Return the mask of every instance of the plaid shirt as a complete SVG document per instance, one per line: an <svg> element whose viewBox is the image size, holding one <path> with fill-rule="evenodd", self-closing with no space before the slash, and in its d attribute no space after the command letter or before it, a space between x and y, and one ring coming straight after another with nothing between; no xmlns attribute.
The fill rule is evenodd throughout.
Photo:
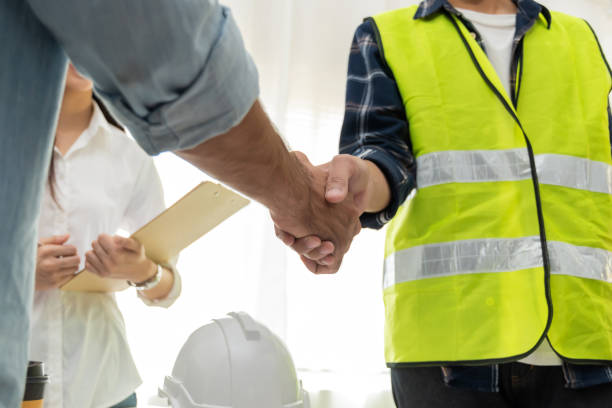
<svg viewBox="0 0 612 408"><path fill-rule="evenodd" d="M351 154L376 163L389 182L392 197L389 206L379 213L367 213L361 216L362 226L379 229L390 221L415 186L416 180L416 165L411 146L409 126L404 107L394 76L383 60L376 41L375 29L370 21L366 21L357 28L351 48L348 70L345 114L340 140L340 153ZM442 368L444 380L449 385L486 391L498 391L499 365L473 367L457 366ZM513 47L511 86L515 84L519 53L515 53L525 34L541 15L551 24L551 14L545 7L532 0L515 0L518 9ZM582 388L612 382L612 366L573 365L564 363L562 367L567 388ZM414 19L422 18L445 10L458 16L470 31L476 35L477 42L484 48L481 36L472 24L446 0L425 0L420 4ZM608 107L611 145L612 141L612 116Z"/></svg>

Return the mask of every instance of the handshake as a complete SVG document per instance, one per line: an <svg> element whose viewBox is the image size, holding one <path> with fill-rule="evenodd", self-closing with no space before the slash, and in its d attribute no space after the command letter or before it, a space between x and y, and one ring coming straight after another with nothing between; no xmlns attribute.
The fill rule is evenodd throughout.
<svg viewBox="0 0 612 408"><path fill-rule="evenodd" d="M320 166L313 166L301 152L289 152L259 103L257 101L242 121L225 134L211 139L193 148L175 152L179 156L215 178L258 201L269 209L278 237L297 252L306 266L311 272L320 274L337 272L353 238L361 229L359 218L363 212L377 212L387 207L391 196L386 178L381 171L373 162L349 155L337 155L330 162Z"/></svg>
<svg viewBox="0 0 612 408"><path fill-rule="evenodd" d="M318 274L329 274L337 272L354 236L360 232L361 228L359 217L364 212L377 212L386 207L390 196L389 188L385 177L374 163L349 155L337 155L329 162L319 166L313 166L302 152L291 152L295 167L301 169L302 177L296 181L292 194L290 205L271 206L270 211L277 237L299 254L304 265L312 272Z"/></svg>

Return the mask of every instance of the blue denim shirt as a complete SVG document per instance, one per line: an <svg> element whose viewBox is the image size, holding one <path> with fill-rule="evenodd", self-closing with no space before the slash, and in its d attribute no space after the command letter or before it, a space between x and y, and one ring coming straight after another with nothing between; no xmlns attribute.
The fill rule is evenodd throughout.
<svg viewBox="0 0 612 408"><path fill-rule="evenodd" d="M120 121L127 126L139 144L150 154L194 147L209 138L225 132L240 122L259 94L257 70L243 43L241 35L229 9L212 0L195 0L184 2L157 0L101 1L97 2L68 0L47 1L43 0L29 0L29 4L39 20L50 30L79 71L94 79L96 90Z"/></svg>
<svg viewBox="0 0 612 408"><path fill-rule="evenodd" d="M345 116L340 139L340 152L357 156L375 162L385 175L391 188L391 201L387 208L378 213L366 213L361 216L362 226L379 229L390 221L406 198L415 187L417 169L411 147L409 125L402 100L394 77L382 57L376 40L375 29L370 21L366 21L357 28L350 51L347 81ZM443 368L443 378L448 385L485 391L498 391L499 365L473 367L457 366ZM564 364L563 369L567 388L582 388L612 381L612 367ZM513 46L514 50L541 14L550 25L552 16L547 9L533 0L517 0L518 9ZM446 0L426 0L421 3L414 18L425 18L435 13L446 11L457 15L471 32L475 32L477 42L485 49L480 34L470 22ZM516 82L516 61L519 53L514 53L513 68L511 72L511 86ZM612 117L608 108L610 119L610 137L612 146Z"/></svg>

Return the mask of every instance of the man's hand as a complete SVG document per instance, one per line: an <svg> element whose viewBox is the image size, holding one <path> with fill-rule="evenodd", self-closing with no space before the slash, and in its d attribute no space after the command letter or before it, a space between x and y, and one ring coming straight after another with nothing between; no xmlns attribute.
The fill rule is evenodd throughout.
<svg viewBox="0 0 612 408"><path fill-rule="evenodd" d="M319 274L334 273L338 270L343 256L349 248L353 237L358 234L361 228L359 221L360 210L350 199L337 203L328 202L325 198L325 191L328 178L328 171L326 166L315 167L308 160L304 154L294 151L293 155L304 168L304 176L310 184L310 189L306 197L288 208L271 209L271 215L274 222L277 236L290 246L296 245L303 250L298 251L302 257L304 263L311 272ZM320 262L314 262L307 257L315 257ZM302 240L293 237L307 237Z"/></svg>
<svg viewBox="0 0 612 408"><path fill-rule="evenodd" d="M128 280L137 283L143 282L154 276L156 272L156 264L147 258L145 254L144 247L134 239L117 236L112 237L105 234L101 234L96 241L92 241L92 249L86 253L86 268L90 271L102 277Z"/></svg>
<svg viewBox="0 0 612 408"><path fill-rule="evenodd" d="M354 206L352 200L347 200L337 203L325 201L325 187L327 180L326 169L313 167L307 160L300 162L299 155L290 153L258 101L256 101L241 122L223 134L209 139L194 147L175 153L181 157L220 181L225 183L248 196L258 201L269 209L278 230L299 238L315 235L324 241L329 241L323 249L329 251L329 245L333 244L334 256L333 261L322 260L323 265L314 265L310 264L309 268L315 273L333 273L337 271L343 255L348 249L353 237L361 230L358 218L359 209Z"/></svg>
<svg viewBox="0 0 612 408"><path fill-rule="evenodd" d="M386 208L390 199L390 191L386 179L380 170L373 162L349 155L338 155L330 162L318 167L326 173L325 197L328 202L334 204L349 203L357 218L365 211L376 212ZM283 230L275 226L277 236L286 244L299 253L304 264L310 270L317 273L321 265L339 265L341 260L334 251L334 246L332 242L321 240L318 236L314 235L298 238Z"/></svg>
<svg viewBox="0 0 612 408"><path fill-rule="evenodd" d="M69 238L69 235L55 236L41 239L38 244L36 270L35 285L35 290L48 290L58 288L71 279L78 268L80 261L76 247L69 245L64 245Z"/></svg>

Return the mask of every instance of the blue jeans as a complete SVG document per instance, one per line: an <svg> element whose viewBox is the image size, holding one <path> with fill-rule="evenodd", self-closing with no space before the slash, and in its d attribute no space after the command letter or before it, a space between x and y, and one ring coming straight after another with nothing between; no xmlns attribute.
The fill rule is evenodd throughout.
<svg viewBox="0 0 612 408"><path fill-rule="evenodd" d="M0 266L0 362L0 408L14 408L19 406L23 396L28 354L29 317L33 296L33 284L38 218L42 188L46 175L51 152L53 130L61 97L66 66L66 57L56 41L32 14L26 2L22 0L1 0L0 5L0 127Z"/></svg>

